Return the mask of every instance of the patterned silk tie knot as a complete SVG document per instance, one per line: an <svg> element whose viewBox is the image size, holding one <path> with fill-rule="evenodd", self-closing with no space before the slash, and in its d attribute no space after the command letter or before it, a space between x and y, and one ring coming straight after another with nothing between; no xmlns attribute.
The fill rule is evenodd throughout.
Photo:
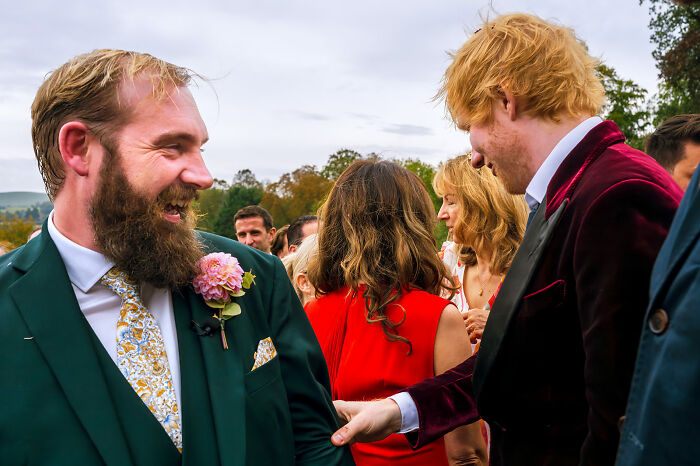
<svg viewBox="0 0 700 466"><path fill-rule="evenodd" d="M126 274L114 267L102 277L101 282L115 292L121 299L122 303L117 326L117 360L119 369L132 387L163 427L177 448L182 452L182 440L180 420L175 392L162 334L157 322L142 302L137 287L129 279Z"/></svg>

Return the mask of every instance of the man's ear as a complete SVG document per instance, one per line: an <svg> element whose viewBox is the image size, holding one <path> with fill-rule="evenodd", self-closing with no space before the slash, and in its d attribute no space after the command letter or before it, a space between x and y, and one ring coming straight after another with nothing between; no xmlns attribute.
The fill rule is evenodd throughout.
<svg viewBox="0 0 700 466"><path fill-rule="evenodd" d="M503 95L501 105L507 114L509 119L514 122L519 115L520 109L516 98L512 92L507 88L502 88Z"/></svg>
<svg viewBox="0 0 700 466"><path fill-rule="evenodd" d="M288 250L290 254L294 252L298 249L298 246L296 245L289 245L288 248Z"/></svg>
<svg viewBox="0 0 700 466"><path fill-rule="evenodd" d="M86 125L77 121L70 121L62 126L59 131L59 150L64 161L75 173L81 176L86 176L88 173L88 161L89 131Z"/></svg>

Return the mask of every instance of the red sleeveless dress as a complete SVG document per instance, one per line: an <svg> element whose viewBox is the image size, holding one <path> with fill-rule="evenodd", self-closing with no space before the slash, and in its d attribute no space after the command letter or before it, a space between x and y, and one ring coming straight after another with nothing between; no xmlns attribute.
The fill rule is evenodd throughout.
<svg viewBox="0 0 700 466"><path fill-rule="evenodd" d="M399 335L409 339L412 345L412 352L408 356L409 345L403 342L388 340L380 323L367 323L365 303L362 295L366 289L362 286L354 300L349 289L343 288L308 303L305 309L321 346L329 369L333 399L356 401L372 400L392 395L404 388L434 375L433 364L434 343L439 320L443 310L451 301L422 291L413 290L405 293L386 310L391 322L400 322L405 317L404 322L397 327ZM365 444L355 444L350 447L357 466L396 465L448 465L443 438L416 451L412 451L404 435L393 434L383 441Z"/></svg>

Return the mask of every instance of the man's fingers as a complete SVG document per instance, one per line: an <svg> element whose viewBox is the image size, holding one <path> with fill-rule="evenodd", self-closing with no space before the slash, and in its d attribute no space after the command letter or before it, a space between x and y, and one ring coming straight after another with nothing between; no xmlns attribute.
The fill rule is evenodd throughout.
<svg viewBox="0 0 700 466"><path fill-rule="evenodd" d="M341 428L333 434L331 439L334 446L342 446L350 443L354 443L354 437L355 433L353 432L351 422Z"/></svg>
<svg viewBox="0 0 700 466"><path fill-rule="evenodd" d="M334 407L336 410L338 416L342 422L347 423L352 417L352 404L342 400L333 401Z"/></svg>

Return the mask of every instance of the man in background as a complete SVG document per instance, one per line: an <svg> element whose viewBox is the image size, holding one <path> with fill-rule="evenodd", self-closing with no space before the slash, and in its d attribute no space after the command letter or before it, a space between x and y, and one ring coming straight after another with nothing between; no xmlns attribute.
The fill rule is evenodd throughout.
<svg viewBox="0 0 700 466"><path fill-rule="evenodd" d="M289 223L280 228L276 233L273 239L271 247L271 254L275 255L281 259L285 257L289 254L288 242L287 237L287 232L289 228Z"/></svg>
<svg viewBox="0 0 700 466"><path fill-rule="evenodd" d="M287 232L287 237L289 253L295 252L299 247L305 238L312 234L317 233L318 227L318 220L316 215L306 215L299 217L291 223Z"/></svg>
<svg viewBox="0 0 700 466"><path fill-rule="evenodd" d="M269 254L272 241L275 235L276 230L273 225L273 221L269 212L265 209L257 205L249 205L237 211L234 217L234 222L237 240L242 243Z"/></svg>
<svg viewBox="0 0 700 466"><path fill-rule="evenodd" d="M655 159L668 171L681 188L685 191L700 161L700 114L685 114L671 117L664 121L647 139L645 145L646 152Z"/></svg>

